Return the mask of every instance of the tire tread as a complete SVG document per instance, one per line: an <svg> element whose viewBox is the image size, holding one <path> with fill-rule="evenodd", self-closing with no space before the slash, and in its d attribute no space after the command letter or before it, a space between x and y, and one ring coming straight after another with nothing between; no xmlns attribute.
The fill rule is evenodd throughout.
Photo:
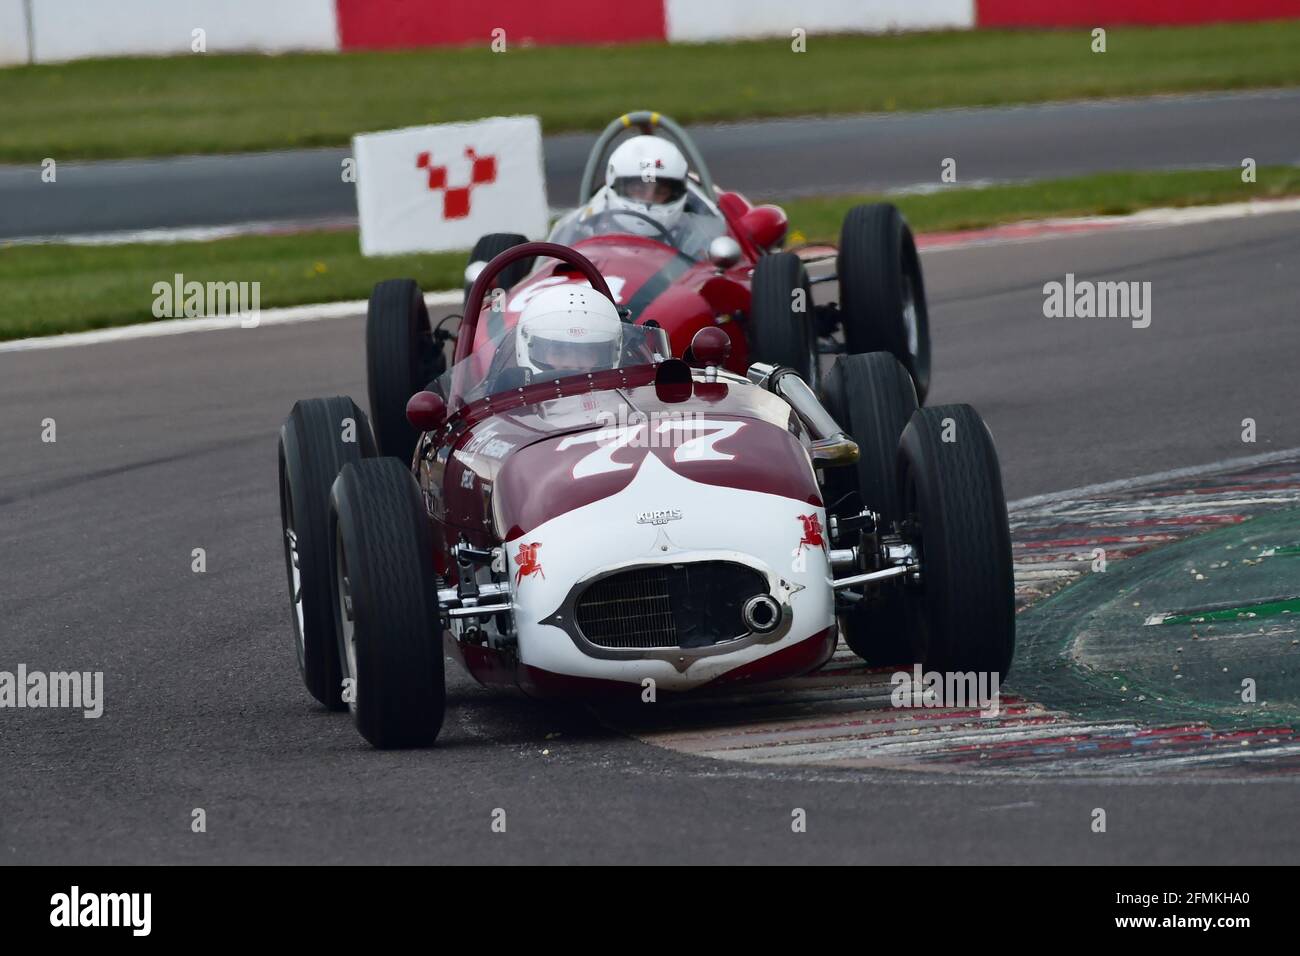
<svg viewBox="0 0 1300 956"><path fill-rule="evenodd" d="M344 708L340 697L342 672L334 626L330 583L332 560L327 532L330 488L344 465L377 454L367 416L350 397L340 396L302 400L294 405L280 435L281 481L293 482L290 490L295 513L293 523L297 537L304 617L303 649L297 656L301 674L308 691L326 707L336 710ZM343 419L352 418L356 425L356 442L350 445L342 440Z"/></svg>
<svg viewBox="0 0 1300 956"><path fill-rule="evenodd" d="M428 746L437 739L445 707L444 667L428 517L413 477L396 458L379 458L350 465L341 472L333 494L335 523L343 535L357 623L358 657L356 724L364 737L380 749Z"/></svg>
<svg viewBox="0 0 1300 956"><path fill-rule="evenodd" d="M751 361L769 362L792 368L807 381L812 381L812 351L816 341L813 318L813 297L805 266L797 254L790 251L761 256L754 270L751 287L751 302L748 331ZM793 291L800 288L804 289L806 310L802 315L793 309Z"/></svg>
<svg viewBox="0 0 1300 956"><path fill-rule="evenodd" d="M918 494L929 501L917 501L921 513L922 585L919 593L909 595L912 612L923 636L921 658L928 669L943 671L990 671L1005 676L1012 662L1015 629L1014 582L1007 511L996 450L984 421L970 405L944 405L919 410L908 425L900 445L900 483L905 469L928 472L928 481L918 476ZM953 419L956 441L942 441L944 419Z"/></svg>
<svg viewBox="0 0 1300 956"><path fill-rule="evenodd" d="M412 279L390 279L376 284L370 298L367 311L366 336L367 385L370 408L381 453L408 461L413 454L418 435L405 416L406 403L413 394L428 384L421 374L423 366L419 352L419 337L431 324L420 286Z"/></svg>

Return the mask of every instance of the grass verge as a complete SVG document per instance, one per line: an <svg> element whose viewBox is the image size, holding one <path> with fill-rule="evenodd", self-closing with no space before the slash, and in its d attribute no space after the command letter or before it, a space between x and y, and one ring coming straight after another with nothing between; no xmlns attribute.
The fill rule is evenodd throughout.
<svg viewBox="0 0 1300 956"><path fill-rule="evenodd" d="M427 290L459 287L465 262L464 252L364 259L353 231L223 239L214 242L109 246L0 246L0 340L59 333L151 321L155 282L171 282L177 272L188 280L261 282L261 308L336 300L366 299L374 283L385 278L414 275ZM978 189L956 187L933 194L891 197L917 231L964 229L1042 217L1124 213L1155 206L1186 206L1300 194L1300 167L1261 167L1255 184L1242 183L1239 170L1109 174ZM800 240L835 241L844 214L852 204L880 200L872 195L797 200L784 205Z"/></svg>
<svg viewBox="0 0 1300 956"><path fill-rule="evenodd" d="M260 282L260 308L367 298L374 283L386 278L417 275L427 290L459 287L465 265L465 253L366 258L360 254L356 231L345 231L239 237L206 242L104 246L37 245L0 248L0 340L109 327L153 320L154 283L172 283L175 274L182 274L187 282Z"/></svg>
<svg viewBox="0 0 1300 956"><path fill-rule="evenodd" d="M538 114L547 132L597 128L628 109L657 108L686 123L791 115L920 109L1300 84L1300 20L1168 28L1110 28L1106 53L1091 53L1090 31L973 31L870 36L813 36L805 53L793 53L787 39L711 44L515 48L497 55L486 48L277 56L219 55L93 60L0 69L0 102L5 105L0 161L173 155L346 144L355 132L507 114Z"/></svg>
<svg viewBox="0 0 1300 956"><path fill-rule="evenodd" d="M1240 169L1161 172L1110 173L981 188L950 187L932 193L886 197L901 209L915 232L927 232L970 229L1023 220L1094 215L1123 215L1146 208L1196 206L1300 194L1300 167L1258 167L1255 183L1243 183ZM877 201L880 197L812 197L784 204L793 226L809 241L837 241L841 222L849 207L861 202Z"/></svg>

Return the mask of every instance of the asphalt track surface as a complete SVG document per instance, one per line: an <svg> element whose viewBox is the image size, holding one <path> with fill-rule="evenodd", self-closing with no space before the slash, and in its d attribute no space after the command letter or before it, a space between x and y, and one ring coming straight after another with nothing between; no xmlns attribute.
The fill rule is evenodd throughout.
<svg viewBox="0 0 1300 956"><path fill-rule="evenodd" d="M855 116L782 120L699 127L692 131L718 183L762 199L938 186L941 160L955 157L959 183L1031 180L1107 171L1237 166L1248 156L1261 165L1300 163L1300 89ZM355 218L354 186L341 182L341 161L350 150L324 149L171 159L59 164L57 184L41 183L39 167L0 166L0 239L259 222L325 222ZM565 134L545 138L548 201L560 208L576 204L578 183L594 134Z"/></svg>
<svg viewBox="0 0 1300 956"><path fill-rule="evenodd" d="M232 330L0 356L0 628L1 668L104 670L107 697L102 719L49 710L0 710L0 859L9 862L633 862L1087 863L1300 862L1295 778L1207 781L1184 777L983 779L975 776L743 766L659 749L605 730L584 712L497 696L451 667L448 717L438 747L424 752L377 753L367 747L344 716L321 712L301 688L293 661L277 513L274 434L294 399L308 395L363 394L362 321L345 319L251 330ZM1011 497L1298 445L1294 264L1300 256L1300 213L928 253L925 258L934 314L935 402L969 399L992 423ZM1151 328L1134 330L1125 320L1043 318L1041 284L1066 274L1153 282ZM1257 419L1259 443L1242 445L1240 421ZM191 551L206 548L207 573L191 572ZM807 833L791 833L792 809L807 811ZM57 443L39 441L44 418L57 421ZM193 809L206 810L207 833L190 832ZM1106 834L1089 829L1097 807L1107 810ZM490 830L496 808L507 811L507 833Z"/></svg>

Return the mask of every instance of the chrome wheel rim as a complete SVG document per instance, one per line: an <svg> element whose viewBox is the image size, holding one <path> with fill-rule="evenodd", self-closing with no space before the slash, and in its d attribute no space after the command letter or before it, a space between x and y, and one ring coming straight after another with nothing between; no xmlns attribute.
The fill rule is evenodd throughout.
<svg viewBox="0 0 1300 956"><path fill-rule="evenodd" d="M284 528L286 555L290 576L291 598L296 628L295 635L300 651L305 653L305 618L301 567L297 536L292 524L293 505L291 493L285 488L287 524Z"/></svg>
<svg viewBox="0 0 1300 956"><path fill-rule="evenodd" d="M919 329L913 284L911 276L905 273L902 277L902 295L903 305L902 316L907 335L907 346L908 354L915 360L919 360Z"/></svg>
<svg viewBox="0 0 1300 956"><path fill-rule="evenodd" d="M346 701L350 710L355 712L358 693L356 635L354 608L342 540L340 535L336 540L335 575L341 637L344 653L345 678L352 679L351 692L351 699Z"/></svg>

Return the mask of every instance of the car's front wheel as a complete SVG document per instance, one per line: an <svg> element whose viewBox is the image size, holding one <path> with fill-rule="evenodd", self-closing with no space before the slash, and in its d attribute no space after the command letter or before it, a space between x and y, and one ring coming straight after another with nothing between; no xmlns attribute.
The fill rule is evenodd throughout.
<svg viewBox="0 0 1300 956"><path fill-rule="evenodd" d="M929 670L944 672L981 672L1004 677L1010 668L1015 642L1014 578L1007 511L997 454L989 431L977 412L968 405L945 405L917 410L901 437L898 456L899 484L909 537L918 551L920 583L906 588L903 594L916 657Z"/></svg>
<svg viewBox="0 0 1300 956"><path fill-rule="evenodd" d="M783 252L760 257L753 272L749 321L750 360L790 367L815 389L818 377L814 310L811 286L803 261L794 252Z"/></svg>
<svg viewBox="0 0 1300 956"><path fill-rule="evenodd" d="M444 662L431 529L421 494L411 473L395 458L377 458L345 466L335 483L329 504L333 547L334 612L350 694L345 696L361 736L379 749L419 747L433 745L441 728L445 707Z"/></svg>

